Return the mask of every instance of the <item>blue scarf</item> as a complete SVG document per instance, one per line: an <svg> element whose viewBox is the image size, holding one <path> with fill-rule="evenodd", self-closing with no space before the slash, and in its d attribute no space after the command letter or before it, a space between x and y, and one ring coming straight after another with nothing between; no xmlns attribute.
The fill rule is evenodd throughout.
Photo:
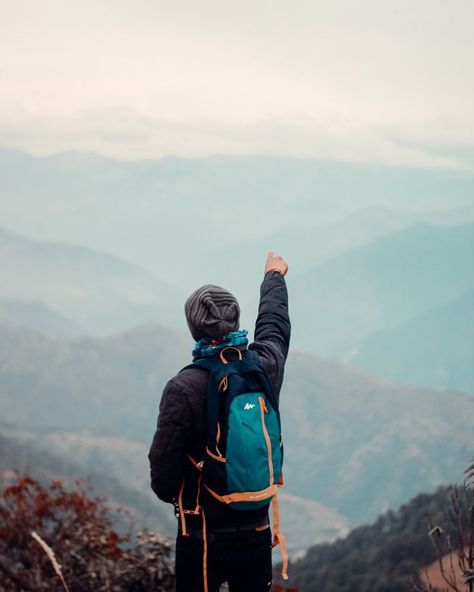
<svg viewBox="0 0 474 592"><path fill-rule="evenodd" d="M248 340L247 338L248 330L235 330L218 339L209 338L205 337L196 342L192 354L194 358L207 357L212 356L218 352L219 352L227 347L236 347L240 345L248 345Z"/></svg>

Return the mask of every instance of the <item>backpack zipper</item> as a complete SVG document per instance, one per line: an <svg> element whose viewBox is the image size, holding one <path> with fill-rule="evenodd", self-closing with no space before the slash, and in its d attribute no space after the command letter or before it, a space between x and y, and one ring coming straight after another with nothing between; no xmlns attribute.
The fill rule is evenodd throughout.
<svg viewBox="0 0 474 592"><path fill-rule="evenodd" d="M267 447L268 459L269 470L270 482L270 486L272 486L274 481L274 476L272 454L272 447L270 437L266 426L265 419L265 414L268 413L268 409L266 405L263 397L259 397L259 401L261 414L261 418L262 428L266 443Z"/></svg>

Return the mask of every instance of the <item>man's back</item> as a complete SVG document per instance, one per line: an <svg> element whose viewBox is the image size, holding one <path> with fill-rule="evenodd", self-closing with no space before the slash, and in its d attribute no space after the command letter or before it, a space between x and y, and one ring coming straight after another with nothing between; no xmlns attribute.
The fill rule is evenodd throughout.
<svg viewBox="0 0 474 592"><path fill-rule="evenodd" d="M199 536L202 531L202 518L199 512L193 512L200 506L205 509L208 532L223 533L264 527L268 520L268 506L253 511L237 511L219 502L203 489L198 487L199 473L188 459L188 455L199 461L204 459L206 436L206 393L209 374L203 368L191 367L182 371L169 381L163 392L157 429L149 452L152 488L160 499L176 504L180 491L191 535ZM255 330L255 340L248 348L257 353L260 362L271 380L275 394L278 399L283 379L284 366L288 352L291 328L288 313L288 300L285 280L281 271L267 271L261 286L260 305ZM219 355L218 346L211 345L211 351L207 348L194 350L194 359L203 355ZM247 345L241 335L247 332L240 332L237 348L245 352ZM212 347L218 350L213 354Z"/></svg>

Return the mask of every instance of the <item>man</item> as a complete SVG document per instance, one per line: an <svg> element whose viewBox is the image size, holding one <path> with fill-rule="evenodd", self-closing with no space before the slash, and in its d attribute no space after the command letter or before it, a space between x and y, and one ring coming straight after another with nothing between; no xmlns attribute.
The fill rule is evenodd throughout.
<svg viewBox="0 0 474 592"><path fill-rule="evenodd" d="M176 545L176 592L218 592L221 584L227 580L230 592L268 592L272 580L271 539L268 516L268 504L257 510L237 511L216 500L200 485L199 473L188 459L204 459L206 436L206 390L209 373L203 368L191 367L182 371L167 383L162 396L157 426L149 454L152 489L161 500L185 508L186 524L179 523ZM255 330L255 340L248 348L258 354L258 359L271 381L277 401L280 393L289 345L291 327L288 312L288 298L285 278L288 266L284 259L269 252L266 263L264 279L261 286L259 310ZM185 312L188 325L196 344L192 354L194 360L204 356L217 356L228 346L244 352L247 348L247 331L239 331L240 308L234 296L224 289L213 285L206 285L195 291L186 301ZM200 507L205 509L207 539L203 537L203 519ZM204 547L207 551L207 558L203 564Z"/></svg>

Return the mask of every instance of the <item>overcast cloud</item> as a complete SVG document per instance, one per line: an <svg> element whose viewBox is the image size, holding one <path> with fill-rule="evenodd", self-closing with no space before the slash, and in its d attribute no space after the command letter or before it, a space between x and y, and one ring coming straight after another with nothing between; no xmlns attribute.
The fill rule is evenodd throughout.
<svg viewBox="0 0 474 592"><path fill-rule="evenodd" d="M159 0L41 0L0 0L0 144L42 154L77 148L125 158L158 157L169 154L188 156L216 153L237 154L266 153L467 169L473 166L474 124L473 39L474 3L470 0L405 0L287 1L211 0L163 2Z"/></svg>

